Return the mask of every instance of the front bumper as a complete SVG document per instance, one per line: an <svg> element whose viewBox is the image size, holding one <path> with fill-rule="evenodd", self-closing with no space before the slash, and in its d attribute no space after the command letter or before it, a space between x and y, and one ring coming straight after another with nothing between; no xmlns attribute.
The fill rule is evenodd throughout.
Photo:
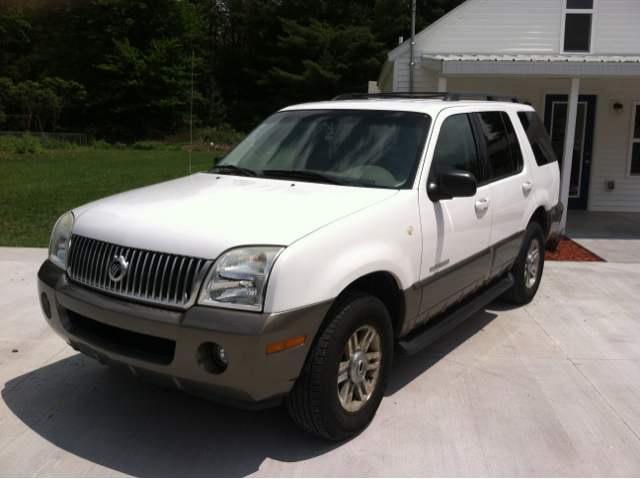
<svg viewBox="0 0 640 479"><path fill-rule="evenodd" d="M331 301L283 313L264 314L194 305L188 311L174 311L121 300L72 283L65 272L46 260L38 272L38 289L41 302L44 293L50 305L50 317L43 311L51 328L74 348L133 377L181 390L231 405L254 409L276 405L290 391L301 370L316 333L331 305ZM303 335L308 335L303 345L267 356L266 348L270 344ZM211 358L211 346L214 342L222 346L230 359L226 370L219 372Z"/></svg>

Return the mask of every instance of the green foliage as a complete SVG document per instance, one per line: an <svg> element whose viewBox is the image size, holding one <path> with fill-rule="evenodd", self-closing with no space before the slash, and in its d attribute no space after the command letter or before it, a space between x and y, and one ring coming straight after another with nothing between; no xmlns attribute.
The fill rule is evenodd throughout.
<svg viewBox="0 0 640 479"><path fill-rule="evenodd" d="M277 83L282 103L329 99L341 93L351 91L366 91L367 81L372 78L376 78L382 65L383 55L383 45L375 39L369 28L362 26L333 26L313 19L308 26L302 26L294 21L283 19L283 26L286 36L280 38L279 47L287 58L300 60L290 60L282 67L273 67L268 78Z"/></svg>
<svg viewBox="0 0 640 479"><path fill-rule="evenodd" d="M132 149L137 150L153 150L157 147L156 146L152 141L141 141L137 142L132 145Z"/></svg>
<svg viewBox="0 0 640 479"><path fill-rule="evenodd" d="M26 125L26 129L30 130L33 123L36 131L43 132L48 121L51 131L55 132L58 119L68 102L74 99L83 99L86 93L82 85L72 81L66 81L56 77L46 77L40 82L28 80L15 84L8 78L0 76L0 113L10 108L22 112L24 118L18 124Z"/></svg>
<svg viewBox="0 0 640 479"><path fill-rule="evenodd" d="M112 147L113 146L106 141L104 140L100 140L95 142L91 145L92 148L97 149L111 149Z"/></svg>
<svg viewBox="0 0 640 479"><path fill-rule="evenodd" d="M216 127L226 122L245 132L278 108L292 103L326 99L341 93L366 90L367 81L377 79L386 53L397 45L398 37L410 38L410 0L94 0L72 1L14 0L13 6L0 9L0 123L4 112L6 126L43 131L63 130L81 132L113 142L132 143L141 140L158 140L186 129L190 122L192 108L195 127ZM418 32L460 4L464 0L418 0L416 27ZM33 116L30 123L7 116L18 114ZM191 98L192 64L194 92Z"/></svg>
<svg viewBox="0 0 640 479"><path fill-rule="evenodd" d="M36 153L46 151L42 141L34 136L26 135L22 138L6 135L0 135L0 152L3 152L15 154Z"/></svg>
<svg viewBox="0 0 640 479"><path fill-rule="evenodd" d="M25 18L24 7L19 4L14 6L4 7L0 8L0 68L5 67L21 55L30 42L30 38L29 33L31 26Z"/></svg>

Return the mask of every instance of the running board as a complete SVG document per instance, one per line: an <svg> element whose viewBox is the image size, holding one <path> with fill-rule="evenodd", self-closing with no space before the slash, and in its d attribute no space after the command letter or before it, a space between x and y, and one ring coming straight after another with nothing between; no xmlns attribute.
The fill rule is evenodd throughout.
<svg viewBox="0 0 640 479"><path fill-rule="evenodd" d="M474 313L478 311L511 287L515 281L512 274L508 273L506 276L491 285L482 288L479 292L455 306L438 318L416 329L403 338L399 339L396 344L396 350L405 355L411 355L418 352L457 326Z"/></svg>

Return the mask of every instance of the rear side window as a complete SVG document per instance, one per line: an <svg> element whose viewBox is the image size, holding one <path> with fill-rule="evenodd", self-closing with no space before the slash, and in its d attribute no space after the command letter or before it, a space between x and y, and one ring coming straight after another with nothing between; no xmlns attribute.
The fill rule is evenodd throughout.
<svg viewBox="0 0 640 479"><path fill-rule="evenodd" d="M512 161L512 167L514 171L518 172L522 171L523 167L523 162L522 151L515 130L514 126L508 114L504 112L500 112L502 117L506 128L511 153Z"/></svg>
<svg viewBox="0 0 640 479"><path fill-rule="evenodd" d="M442 124L434 153L430 172L430 176L435 182L443 171L454 169L467 171L472 173L478 179L479 167L478 156L470 122L467 114L460 114L448 117Z"/></svg>
<svg viewBox="0 0 640 479"><path fill-rule="evenodd" d="M540 166L557 161L547 132L541 120L535 112L518 112L518 116L529 140L537 164Z"/></svg>
<svg viewBox="0 0 640 479"><path fill-rule="evenodd" d="M502 112L495 111L478 113L482 133L485 141L487 156L491 172L491 179L498 179L512 174L518 171L518 162L517 158L512 158L512 146L510 143L509 135L504 121ZM515 146L519 147L513 129L513 125L509 122L512 132L512 138L516 142Z"/></svg>

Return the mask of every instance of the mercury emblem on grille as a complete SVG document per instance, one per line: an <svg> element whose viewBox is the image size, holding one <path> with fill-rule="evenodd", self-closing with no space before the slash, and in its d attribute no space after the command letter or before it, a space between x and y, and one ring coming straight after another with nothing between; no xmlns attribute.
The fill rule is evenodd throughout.
<svg viewBox="0 0 640 479"><path fill-rule="evenodd" d="M129 263L126 261L124 256L120 255L121 256L115 256L108 266L108 273L111 280L115 282L119 282L125 277L128 270Z"/></svg>

